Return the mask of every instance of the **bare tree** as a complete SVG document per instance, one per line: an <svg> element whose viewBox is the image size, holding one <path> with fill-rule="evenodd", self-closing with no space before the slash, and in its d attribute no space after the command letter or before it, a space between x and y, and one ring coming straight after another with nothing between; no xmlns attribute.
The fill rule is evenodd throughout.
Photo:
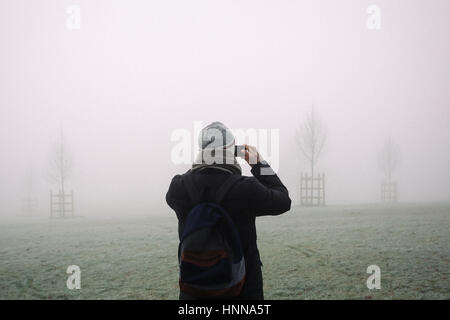
<svg viewBox="0 0 450 320"><path fill-rule="evenodd" d="M379 157L379 163L380 167L383 172L388 183L392 182L391 181L394 170L397 168L399 162L400 152L398 145L389 137L385 142L380 152Z"/></svg>
<svg viewBox="0 0 450 320"><path fill-rule="evenodd" d="M323 124L322 120L319 116L314 113L314 106L312 106L311 111L307 116L305 120L297 129L296 136L297 144L302 153L309 163L311 172L311 177L314 177L314 169L318 159L320 155L324 145L327 137L327 133L326 128Z"/></svg>
<svg viewBox="0 0 450 320"><path fill-rule="evenodd" d="M62 127L61 126L59 139L56 142L52 147L50 157L48 176L49 181L58 185L62 194L64 195L65 185L72 171L72 158L67 147L65 139L63 133Z"/></svg>

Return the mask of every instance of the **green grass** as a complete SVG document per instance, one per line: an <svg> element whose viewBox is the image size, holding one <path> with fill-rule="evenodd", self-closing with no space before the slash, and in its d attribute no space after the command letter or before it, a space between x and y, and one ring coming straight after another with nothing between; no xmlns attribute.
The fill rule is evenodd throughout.
<svg viewBox="0 0 450 320"><path fill-rule="evenodd" d="M266 299L450 299L450 205L446 204L379 206L335 206L323 208L295 208L282 216L259 218L257 223L259 251L264 264L263 269L265 295ZM0 224L0 299L176 299L178 294L177 244L177 220L171 212L167 217L118 218L104 219L85 218L61 220L39 219L4 222ZM70 290L66 288L67 267L73 264L81 267L81 290ZM374 264L381 268L381 290L370 290L366 287L367 267Z"/></svg>

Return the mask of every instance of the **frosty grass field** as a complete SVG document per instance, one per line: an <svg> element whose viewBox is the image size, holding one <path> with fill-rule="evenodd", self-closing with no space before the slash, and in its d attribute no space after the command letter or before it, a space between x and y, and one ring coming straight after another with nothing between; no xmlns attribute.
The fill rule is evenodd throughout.
<svg viewBox="0 0 450 320"><path fill-rule="evenodd" d="M264 288L266 299L450 299L450 204L426 204L408 205L404 204L392 207L378 205L366 206L333 206L322 208L294 208L283 216L259 218L257 223L259 248L263 263ZM177 299L177 249L178 245L176 219L169 210L166 217L114 218L36 219L0 222L0 299ZM81 290L70 290L66 288L67 267L73 264L81 267ZM381 290L370 290L366 287L367 267L374 264L381 268Z"/></svg>

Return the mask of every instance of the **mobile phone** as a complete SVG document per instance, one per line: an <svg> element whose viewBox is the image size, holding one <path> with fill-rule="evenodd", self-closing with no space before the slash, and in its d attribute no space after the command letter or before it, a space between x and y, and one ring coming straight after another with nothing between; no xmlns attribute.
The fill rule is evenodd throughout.
<svg viewBox="0 0 450 320"><path fill-rule="evenodd" d="M245 154L245 146L241 145L235 145L234 152L234 156L237 157L241 157L243 158Z"/></svg>

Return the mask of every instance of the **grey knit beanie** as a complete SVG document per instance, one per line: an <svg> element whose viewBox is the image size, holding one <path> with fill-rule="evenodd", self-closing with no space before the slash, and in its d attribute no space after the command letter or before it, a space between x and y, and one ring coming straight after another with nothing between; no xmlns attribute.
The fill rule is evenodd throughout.
<svg viewBox="0 0 450 320"><path fill-rule="evenodd" d="M193 172L197 172L208 168L212 168L234 174L241 174L241 168L234 155L235 138L231 131L222 122L213 122L202 129L199 135L199 144L200 150L193 164L192 169Z"/></svg>
<svg viewBox="0 0 450 320"><path fill-rule="evenodd" d="M209 149L216 149L221 148L228 149L232 147L234 148L235 138L233 134L223 123L219 122L213 122L201 130L199 137L199 145L202 150Z"/></svg>

